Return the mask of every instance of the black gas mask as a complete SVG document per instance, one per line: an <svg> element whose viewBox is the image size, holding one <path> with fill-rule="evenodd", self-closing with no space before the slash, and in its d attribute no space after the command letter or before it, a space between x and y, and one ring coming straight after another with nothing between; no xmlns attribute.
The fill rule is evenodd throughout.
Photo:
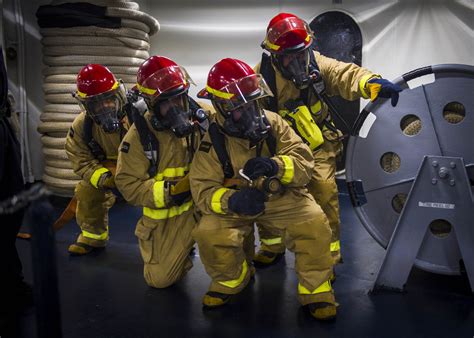
<svg viewBox="0 0 474 338"><path fill-rule="evenodd" d="M306 49L295 53L279 54L272 54L272 60L275 65L279 70L284 78L292 81L298 89L303 89L307 87L310 83L310 76L309 72L310 56L311 48Z"/></svg>
<svg viewBox="0 0 474 338"><path fill-rule="evenodd" d="M231 136L246 139L253 143L257 143L266 138L270 129L270 125L264 114L257 100L253 100L231 110L225 110L222 105L217 104L218 109L225 118L222 128L223 127L224 132Z"/></svg>
<svg viewBox="0 0 474 338"><path fill-rule="evenodd" d="M152 115L150 121L153 128L158 131L170 130L179 138L185 137L191 134L194 128L194 124L192 120L192 115L189 103L187 92L171 97L167 99L157 100L153 103L149 104Z"/></svg>

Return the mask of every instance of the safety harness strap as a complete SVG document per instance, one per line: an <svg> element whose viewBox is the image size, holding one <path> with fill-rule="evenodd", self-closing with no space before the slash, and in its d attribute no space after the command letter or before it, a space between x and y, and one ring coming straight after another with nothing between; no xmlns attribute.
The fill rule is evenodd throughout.
<svg viewBox="0 0 474 338"><path fill-rule="evenodd" d="M150 165L148 169L148 173L150 177L155 177L158 171L159 157L159 144L158 140L153 133L149 128L143 115L135 111L133 119L138 132L143 149L146 155L150 162Z"/></svg>
<svg viewBox="0 0 474 338"><path fill-rule="evenodd" d="M271 90L274 95L268 97L269 106L269 110L274 112L278 112L278 98L276 84L276 79L274 70L272 66L271 60L271 56L266 53L262 53L262 57L260 67L260 72L265 80L265 81Z"/></svg>
<svg viewBox="0 0 474 338"><path fill-rule="evenodd" d="M225 178L232 178L234 175L234 171L227 151L225 145L225 138L223 134L219 130L218 124L214 122L209 125L209 133L212 143L217 154L218 158L221 163Z"/></svg>
<svg viewBox="0 0 474 338"><path fill-rule="evenodd" d="M106 154L105 152L99 144L93 137L92 132L94 123L91 117L86 114L85 117L84 121L84 125L83 140L91 152L94 158L98 160L99 161L104 161L106 158Z"/></svg>

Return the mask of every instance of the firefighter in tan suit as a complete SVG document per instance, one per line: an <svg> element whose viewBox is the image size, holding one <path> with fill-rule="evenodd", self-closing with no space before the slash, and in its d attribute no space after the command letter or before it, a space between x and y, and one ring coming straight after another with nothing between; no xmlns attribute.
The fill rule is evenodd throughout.
<svg viewBox="0 0 474 338"><path fill-rule="evenodd" d="M74 121L66 139L65 149L75 171L82 179L77 185L75 191L75 198L77 199L76 220L81 229L81 233L75 243L69 246L68 251L73 255L83 255L89 253L94 249L104 247L107 243L109 237L108 224L108 211L115 202L115 197L112 191L115 187L114 174L116 160L119 145L128 125L123 109L126 102L125 90L123 86L106 67L96 64L89 64L80 71L77 78L77 91L74 95L83 109Z"/></svg>
<svg viewBox="0 0 474 338"><path fill-rule="evenodd" d="M118 160L116 182L118 188L126 200L131 204L143 207L143 215L136 225L135 234L139 240L139 245L144 264L144 277L148 285L157 288L165 288L180 280L193 265L189 256L194 243L191 233L196 223L194 216L194 208L189 187L188 173L194 151L199 142L203 123L207 121L200 106L187 95L191 80L183 68L179 67L174 61L162 56L152 56L140 66L137 77L137 89L145 100L148 111L142 116L136 113L133 118L134 123L121 144Z"/></svg>
<svg viewBox="0 0 474 338"><path fill-rule="evenodd" d="M314 163L310 150L278 114L261 110L257 100L271 93L263 80L244 62L234 59L223 59L214 66L209 73L206 87L197 96L211 99L217 114L217 123L211 124L194 158L190 173L191 190L197 206L203 215L193 235L199 247L200 256L207 272L212 280L209 290L203 298L204 307L217 307L224 304L247 285L252 275L253 244L247 240L253 231L253 222L257 221L271 229L277 229L283 233L286 246L295 253L295 269L298 276L298 297L301 303L309 308L312 315L318 319L333 319L336 314L335 298L329 279L333 263L329 250L331 233L327 218L304 186L309 182ZM281 183L282 187L269 196L264 188L252 186L228 187L227 181L240 177L239 172L250 180L266 177Z"/></svg>
<svg viewBox="0 0 474 338"><path fill-rule="evenodd" d="M275 95L263 102L264 107L276 112L284 118L302 138L313 152L315 164L311 179L307 187L310 193L321 206L327 217L332 231L331 250L335 263L341 262L340 245L340 224L338 194L335 177L336 167L336 157L342 152L341 133L334 127L331 116L323 96L339 95L348 100L363 98L391 97L393 106L397 104L399 87L364 68L325 57L310 48L313 41L313 35L307 23L292 14L280 13L270 21L262 47L269 52L271 56L263 55L262 62L255 67L256 72L261 73ZM256 265L267 265L276 262L286 250L281 235L268 230L259 224L259 233L261 241L261 249L255 257ZM319 91L324 88L325 91L317 93L315 87Z"/></svg>

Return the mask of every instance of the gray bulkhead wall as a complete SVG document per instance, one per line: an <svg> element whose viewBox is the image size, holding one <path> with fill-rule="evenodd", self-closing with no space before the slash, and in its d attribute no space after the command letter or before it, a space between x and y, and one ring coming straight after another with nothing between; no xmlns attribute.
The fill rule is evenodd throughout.
<svg viewBox="0 0 474 338"><path fill-rule="evenodd" d="M442 63L454 63L473 64L474 46L473 20L474 4L472 0L405 0L397 1L375 0L328 0L322 1L266 0L216 1L205 0L197 2L190 0L171 1L167 0L138 0L142 10L152 15L160 22L161 32L151 37L151 54L161 54L174 59L186 68L198 86L191 89L192 96L205 84L207 74L211 66L220 59L226 57L238 58L252 65L258 63L262 51L259 46L264 37L267 24L271 17L281 11L290 12L300 16L309 22L321 13L331 10L340 10L351 16L359 25L363 39L363 65L389 79L393 79L408 71L423 66ZM36 128L43 105L42 78L41 73L42 63L40 36L35 14L38 7L50 1L21 1L25 24L27 89L28 99L30 151L35 179L40 179L43 168L41 145ZM4 36L8 35L8 30L12 23L5 14L13 0L4 0ZM8 62L8 69L13 90L15 83L15 62Z"/></svg>

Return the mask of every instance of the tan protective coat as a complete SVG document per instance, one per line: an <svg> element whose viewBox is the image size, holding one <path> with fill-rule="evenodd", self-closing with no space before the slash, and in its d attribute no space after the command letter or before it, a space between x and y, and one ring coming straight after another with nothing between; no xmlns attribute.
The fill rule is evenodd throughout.
<svg viewBox="0 0 474 338"><path fill-rule="evenodd" d="M84 243L96 247L102 247L106 245L108 238L108 211L113 205L115 201L115 196L109 191L102 190L93 186L90 181L93 174L96 170L104 167L92 154L83 139L85 113L83 112L76 117L68 134L66 139L65 148L67 154L72 164L74 172L82 178L75 188L75 195L78 202L76 212L76 220L82 231L77 240L80 243ZM93 140L97 141L104 151L108 160L116 160L121 138L120 132L110 134L106 133L98 126L94 123L92 129Z"/></svg>
<svg viewBox="0 0 474 338"><path fill-rule="evenodd" d="M279 165L278 177L282 177L285 167L281 156L285 155L291 158L294 168L294 178L287 186L287 190L281 195L273 195L265 204L266 208L264 213L253 217L237 215L228 210L228 199L236 190L231 189L225 192L220 199L222 213L216 213L212 206L214 193L223 187L224 175L221 164L213 147L203 147L196 153L190 173L191 189L195 201L203 216L197 228L193 231L193 235L199 246L200 256L205 267L212 280L210 290L230 294L238 293L244 288L250 277L250 268L243 274L244 261L250 262L253 256L253 246L248 239L253 230L251 224L256 221L271 229L277 229L283 233L287 247L296 254L296 270L300 284L309 290L314 290L330 277L332 262L329 249L331 232L325 215L304 186L309 182L314 162L310 150L281 117L274 113L266 111L266 115L270 123L277 142L277 154L273 158ZM226 147L237 179L239 171L249 159L256 156L256 147L250 148L249 141L226 136ZM307 303L329 298L327 293L300 297L300 301ZM235 287L224 286L222 282L238 280ZM271 156L267 147L264 143L261 156ZM207 133L201 144L212 143ZM223 118L219 114L218 121Z"/></svg>
<svg viewBox="0 0 474 338"><path fill-rule="evenodd" d="M167 218L161 219L156 219L143 215L137 223L135 233L139 240L139 245L144 264L144 277L148 285L158 288L163 288L171 285L183 277L192 266L192 263L188 256L194 243L190 233L197 223L193 217L194 209L191 201L187 201L187 210L175 216L170 215L179 209L184 210L186 207L173 206L169 194L169 189L162 190L166 204L159 209L155 201L156 195L154 188L156 181L176 181L183 178L188 170L192 155L187 146L186 138L178 138L169 130L159 132L153 129L148 120L150 115L146 112L148 127L159 141L159 156L158 175L165 173L161 178L150 177L148 173L150 162L144 152L137 129L134 124L125 136L119 153L117 166L116 185L124 197L129 203L158 211L164 211L169 210ZM183 168L183 172L170 174L175 168ZM199 145L199 133L196 133L195 145Z"/></svg>
<svg viewBox="0 0 474 338"><path fill-rule="evenodd" d="M332 233L331 243L336 247L340 239L340 226L338 192L335 178L336 166L336 157L342 150L342 143L336 140L338 135L327 129L323 129L323 134L325 138L325 142L313 152L315 165L313 171L311 180L307 187L309 191L321 207L328 218ZM351 63L342 62L324 56L317 52L313 52L326 87L326 91L329 96L338 95L348 100L354 100L366 96L361 90L359 83L377 75L364 68ZM291 81L284 78L276 67L272 65L274 69L277 92L273 94L278 98L278 111L285 110L285 104L288 100L300 98L300 91ZM316 122L320 124L329 115L326 103L321 102L321 110L312 112ZM274 239L282 236L278 233L274 233L258 225L260 238L267 239ZM266 245L262 243L261 249L273 252L284 252L285 248L283 244ZM309 106L315 106L319 100L311 91L309 102ZM336 263L340 261L340 249L333 249L332 253ZM256 72L259 72L260 64L255 67ZM265 105L265 101L261 102Z"/></svg>

